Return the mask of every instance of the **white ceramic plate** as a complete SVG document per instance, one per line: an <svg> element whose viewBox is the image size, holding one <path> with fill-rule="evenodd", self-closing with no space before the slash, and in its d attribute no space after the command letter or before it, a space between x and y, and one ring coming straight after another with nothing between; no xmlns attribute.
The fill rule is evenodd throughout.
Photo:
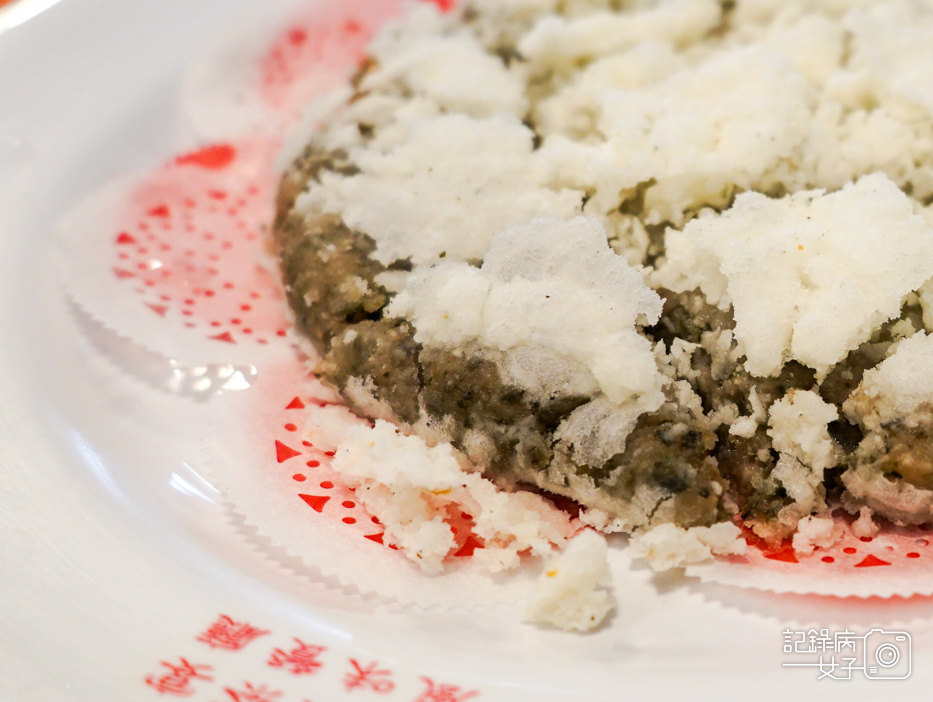
<svg viewBox="0 0 933 702"><path fill-rule="evenodd" d="M933 600L860 601L788 596L700 584L680 576L658 577L638 568L617 575L619 612L610 625L592 635L576 636L525 626L518 611L424 612L383 607L298 576L254 551L229 521L212 486L200 477L207 458L192 448L211 406L153 394L109 364L81 337L46 265L52 228L58 217L108 179L152 166L188 144L177 118L174 99L187 66L219 39L240 28L286 16L294 0L165 0L140 4L114 0L69 0L0 35L0 545L0 700L147 700L166 699L321 702L342 699L453 702L460 700L781 699L809 694L824 699L925 698L933 677ZM855 671L849 683L820 677L819 668L783 665L816 661L820 656L783 653L784 633L812 628L868 634L872 629L909 632L913 670L908 680L868 680L889 670ZM875 631L866 641L876 650L885 633Z"/></svg>

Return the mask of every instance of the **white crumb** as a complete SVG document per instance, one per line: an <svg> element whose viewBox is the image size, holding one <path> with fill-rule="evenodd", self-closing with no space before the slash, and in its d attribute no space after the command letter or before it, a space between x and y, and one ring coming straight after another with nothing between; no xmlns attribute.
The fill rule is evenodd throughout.
<svg viewBox="0 0 933 702"><path fill-rule="evenodd" d="M600 625L615 608L615 601L612 592L612 579L607 560L607 545L604 537L588 528L572 539L565 548L545 565L544 573L540 576L534 593L526 608L525 617L530 622L541 625L548 625L567 630L585 631L593 629Z"/></svg>
<svg viewBox="0 0 933 702"><path fill-rule="evenodd" d="M747 545L738 526L730 522L721 522L708 527L693 527L685 529L670 523L661 524L646 531L636 533L631 539L630 546L633 557L645 559L651 568L656 571L662 571L710 560L715 555L744 555L747 550Z"/></svg>
<svg viewBox="0 0 933 702"><path fill-rule="evenodd" d="M795 552L802 555L808 555L818 548L829 548L839 540L844 532L843 526L830 517L807 516L799 521L797 531L793 537L792 544Z"/></svg>
<svg viewBox="0 0 933 702"><path fill-rule="evenodd" d="M859 511L859 517L852 523L851 528L853 535L859 538L871 538L877 535L880 530L880 526L873 518L873 511L868 506L862 506Z"/></svg>

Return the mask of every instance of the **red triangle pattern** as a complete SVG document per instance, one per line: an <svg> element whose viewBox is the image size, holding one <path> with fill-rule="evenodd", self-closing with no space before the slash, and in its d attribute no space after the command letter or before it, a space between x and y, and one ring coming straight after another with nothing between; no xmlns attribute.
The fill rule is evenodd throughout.
<svg viewBox="0 0 933 702"><path fill-rule="evenodd" d="M146 303L147 308L148 307L158 314L163 317L166 316L167 310L168 312L168 307L164 305L158 305Z"/></svg>
<svg viewBox="0 0 933 702"><path fill-rule="evenodd" d="M798 563L795 553L792 546L787 546L771 553L765 553L764 556L769 559L779 561L791 563Z"/></svg>
<svg viewBox="0 0 933 702"><path fill-rule="evenodd" d="M284 409L304 409L305 405L297 395Z"/></svg>
<svg viewBox="0 0 933 702"><path fill-rule="evenodd" d="M383 546L384 542L384 533L385 532L371 535L364 535L364 538L368 539Z"/></svg>
<svg viewBox="0 0 933 702"><path fill-rule="evenodd" d="M212 170L221 170L230 164L236 156L236 150L232 145L226 144L215 144L196 151L185 154L176 158L175 163L179 165L193 165Z"/></svg>
<svg viewBox="0 0 933 702"><path fill-rule="evenodd" d="M284 444L278 440L275 440L276 457L278 463L282 463L296 456L301 455L301 452L294 449Z"/></svg>
<svg viewBox="0 0 933 702"><path fill-rule="evenodd" d="M159 205L150 209L147 214L154 217L160 217L164 218L169 217L170 213L168 206L163 204L164 205Z"/></svg>
<svg viewBox="0 0 933 702"><path fill-rule="evenodd" d="M303 499L312 509L319 513L323 511L325 505L331 498L328 496L316 496L299 493L299 497Z"/></svg>
<svg viewBox="0 0 933 702"><path fill-rule="evenodd" d="M887 566L892 564L879 558L873 555L867 555L861 562L857 563L854 567L864 567Z"/></svg>
<svg viewBox="0 0 933 702"><path fill-rule="evenodd" d="M211 339L225 342L235 344L236 342L229 331L220 334L208 337Z"/></svg>
<svg viewBox="0 0 933 702"><path fill-rule="evenodd" d="M131 278L135 277L135 273L115 267L113 269L114 273L118 278L122 279Z"/></svg>
<svg viewBox="0 0 933 702"><path fill-rule="evenodd" d="M116 244L133 244L137 243L137 240L127 232L121 232L116 239Z"/></svg>

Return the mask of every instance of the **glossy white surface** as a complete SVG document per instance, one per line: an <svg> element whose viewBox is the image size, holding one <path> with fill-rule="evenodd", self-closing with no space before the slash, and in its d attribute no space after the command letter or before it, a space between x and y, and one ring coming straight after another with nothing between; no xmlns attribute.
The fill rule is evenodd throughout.
<svg viewBox="0 0 933 702"><path fill-rule="evenodd" d="M0 401L0 700L148 700L161 696L143 683L161 661L199 653L193 638L222 612L275 632L277 643L295 637L328 647L328 665L314 677L274 680L286 700L379 699L373 692L346 690L343 674L347 657L378 661L393 670L398 687L385 699L414 700L425 690L420 675L480 691L479 700L782 699L811 695L824 699L925 698L933 678L933 599L861 602L772 594L699 584L678 576L658 577L641 568L616 573L620 611L609 627L589 636L576 636L524 626L517 611L435 612L399 611L329 589L266 560L230 522L205 474L209 459L199 447L210 405L154 392L107 362L80 334L46 264L53 223L82 197L111 178L150 167L191 142L178 117L176 96L186 67L214 41L243 24L284 16L292 0L163 0L157 3L68 0L0 36ZM907 681L818 681L814 670L783 668L782 631L812 626L863 633L874 627L911 632L914 674ZM245 648L234 660L215 657L217 683L231 684L268 674L264 658ZM217 685L186 699L231 699Z"/></svg>

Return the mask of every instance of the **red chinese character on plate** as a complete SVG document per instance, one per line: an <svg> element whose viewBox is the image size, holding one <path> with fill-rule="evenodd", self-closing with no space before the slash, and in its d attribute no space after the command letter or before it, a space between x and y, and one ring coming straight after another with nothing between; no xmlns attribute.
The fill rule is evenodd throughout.
<svg viewBox="0 0 933 702"><path fill-rule="evenodd" d="M344 681L347 691L351 691L355 689L369 689L380 694L389 694L394 690L395 684L391 679L391 670L379 669L376 661L364 667L357 661L353 659L348 659L354 670L346 674Z"/></svg>
<svg viewBox="0 0 933 702"><path fill-rule="evenodd" d="M272 667L280 667L295 675L306 674L312 674L322 667L323 663L318 660L318 656L325 651L326 647L304 643L299 638L293 638L298 646L287 652L279 648L275 648L267 664Z"/></svg>
<svg viewBox="0 0 933 702"><path fill-rule="evenodd" d="M198 636L196 640L207 644L213 648L218 648L236 651L242 648L258 637L270 633L270 631L260 630L245 622L237 622L225 614L221 616L204 632Z"/></svg>
<svg viewBox="0 0 933 702"><path fill-rule="evenodd" d="M283 693L280 691L269 690L267 686L263 684L257 687L246 681L242 690L234 690L230 688L224 688L224 690L230 697L233 702L273 702L281 697Z"/></svg>
<svg viewBox="0 0 933 702"><path fill-rule="evenodd" d="M159 663L170 670L159 678L154 675L147 676L145 680L146 684L152 687L162 694L171 694L181 696L187 696L193 694L194 690L190 686L191 680L213 681L212 677L205 675L206 671L210 671L212 667L208 665L190 663L184 658L180 658L178 665L163 661Z"/></svg>
<svg viewBox="0 0 933 702"><path fill-rule="evenodd" d="M462 691L458 686L447 684L436 684L431 678L424 677L420 678L426 683L427 687L424 693L415 700L415 702L461 702L478 696L479 692L474 690L468 691Z"/></svg>

